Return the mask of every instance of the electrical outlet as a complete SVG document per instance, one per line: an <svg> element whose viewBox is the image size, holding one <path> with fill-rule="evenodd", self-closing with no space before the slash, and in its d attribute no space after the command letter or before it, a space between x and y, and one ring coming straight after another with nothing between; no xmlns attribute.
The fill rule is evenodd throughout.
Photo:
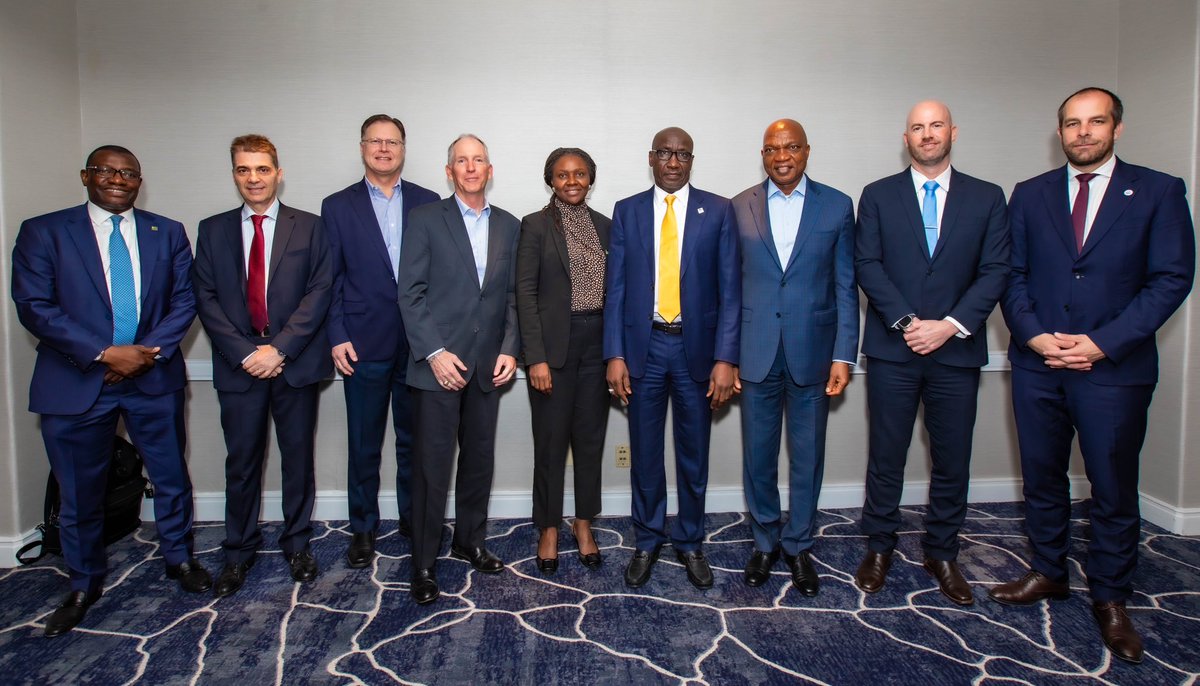
<svg viewBox="0 0 1200 686"><path fill-rule="evenodd" d="M616 468L625 468L627 469L631 467L631 457L630 446L627 444L618 444L616 447Z"/></svg>

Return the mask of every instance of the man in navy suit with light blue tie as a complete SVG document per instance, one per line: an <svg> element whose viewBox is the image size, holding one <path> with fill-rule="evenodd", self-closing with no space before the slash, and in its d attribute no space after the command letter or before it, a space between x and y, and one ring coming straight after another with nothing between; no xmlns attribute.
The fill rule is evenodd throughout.
<svg viewBox="0 0 1200 686"><path fill-rule="evenodd" d="M186 438L183 411L186 380L183 355L178 349L195 316L195 302L189 274L193 254L181 223L133 207L143 180L137 157L121 146L105 145L91 152L80 175L89 197L86 204L30 219L22 224L13 252L12 295L21 324L39 340L28 409L41 415L41 429L52 472L60 487L61 505L59 528L72 591L45 623L48 638L68 633L83 620L88 608L101 597L106 569L103 535L106 484L118 419L122 419L154 487L155 520L168 578L178 579L184 591L200 593L211 588L211 576L192 555L192 489L184 456Z"/></svg>
<svg viewBox="0 0 1200 686"><path fill-rule="evenodd" d="M1138 479L1139 455L1146 434L1148 409L1159 373L1155 334L1190 293L1195 271L1194 229L1182 179L1118 160L1113 147L1122 130L1123 105L1113 92L1093 86L1070 95L1058 109L1058 133L1068 164L1016 185L1011 198L1013 269L1001 307L1012 334L1008 355L1012 365L1013 404L1020 448L1027 529L1033 552L1030 571L1021 579L993 587L988 596L1002 604L1027 605L1045 598L1065 599L1070 593L1068 566L1071 508L1068 474L1072 442L1076 433L1091 488L1090 521L1086 576L1103 642L1116 657L1135 664L1143 659L1142 640L1125 611L1136 565L1140 530Z"/></svg>
<svg viewBox="0 0 1200 686"><path fill-rule="evenodd" d="M957 605L973 605L973 594L956 561L959 550L958 532L966 513L970 458L981 368L989 361L985 324L1004 289L1009 269L1010 239L1004 195L999 186L968 176L951 167L949 153L958 132L944 103L926 100L911 108L903 136L912 165L900 173L872 183L863 190L859 205L855 256L858 282L869 302L862 351L868 360L869 447L862 529L868 538L868 550L854 577L857 587L871 594L884 587L901 521L899 510L906 460L919 405L923 404L932 462L923 548L925 569L935 578L942 593Z"/></svg>
<svg viewBox="0 0 1200 686"><path fill-rule="evenodd" d="M740 368L743 451L743 483L755 545L745 569L744 580L750 587L765 584L781 550L796 588L805 596L816 596L820 583L810 555L817 504L822 480L830 397L843 394L858 350L859 312L854 273L854 222L852 201L844 194L805 175L810 149L804 128L795 120L783 119L770 124L763 137L762 160L768 179L733 198L742 252L742 311ZM789 462L789 518L783 522L778 485L778 462L785 409Z"/></svg>
<svg viewBox="0 0 1200 686"><path fill-rule="evenodd" d="M379 515L378 498L382 449L390 403L395 440L398 529L403 535L410 533L412 428L412 404L406 378L409 349L397 299L397 278L402 234L412 208L439 200L435 192L401 179L406 140L403 122L383 113L366 118L360 129L360 150L365 170L364 179L324 199L321 215L331 246L334 279L328 319L328 335L334 364L342 376L346 405L348 444L347 494L351 537L346 560L351 568L367 567L374 558Z"/></svg>
<svg viewBox="0 0 1200 686"><path fill-rule="evenodd" d="M713 586L713 575L700 547L704 534L704 515L712 411L727 402L735 391L740 329L741 260L735 218L729 200L689 186L694 141L682 128L671 127L656 133L648 157L655 184L653 188L616 203L607 264L604 346L610 392L628 405L632 455L632 517L636 532L636 550L625 572L625 584L637 588L648 581L662 545L670 540L690 582L701 589ZM679 512L667 537L664 427L669 397L672 409Z"/></svg>

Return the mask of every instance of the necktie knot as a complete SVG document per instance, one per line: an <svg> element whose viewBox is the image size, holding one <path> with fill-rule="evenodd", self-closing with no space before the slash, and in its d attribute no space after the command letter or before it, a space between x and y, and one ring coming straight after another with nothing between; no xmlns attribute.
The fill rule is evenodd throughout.
<svg viewBox="0 0 1200 686"><path fill-rule="evenodd" d="M109 218L113 226L113 230L119 232L122 219L121 215L113 215Z"/></svg>
<svg viewBox="0 0 1200 686"><path fill-rule="evenodd" d="M1076 175L1076 178L1081 185L1086 185L1098 174L1092 173L1084 173Z"/></svg>
<svg viewBox="0 0 1200 686"><path fill-rule="evenodd" d="M927 194L935 192L940 185L935 181L931 180L924 183L923 187Z"/></svg>
<svg viewBox="0 0 1200 686"><path fill-rule="evenodd" d="M256 232L259 232L263 230L263 222L266 216L264 215L258 215L256 214L251 217Z"/></svg>
<svg viewBox="0 0 1200 686"><path fill-rule="evenodd" d="M666 203L669 208L673 208L673 204L677 197L673 195L668 195L664 198Z"/></svg>

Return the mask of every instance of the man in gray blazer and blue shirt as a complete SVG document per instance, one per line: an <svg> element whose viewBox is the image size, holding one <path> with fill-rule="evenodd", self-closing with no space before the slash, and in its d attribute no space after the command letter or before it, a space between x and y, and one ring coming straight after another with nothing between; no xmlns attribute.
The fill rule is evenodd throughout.
<svg viewBox="0 0 1200 686"><path fill-rule="evenodd" d="M819 579L810 557L817 504L822 482L829 398L841 394L847 386L858 346L859 314L854 268L854 224L852 200L844 194L805 175L810 149L803 126L792 119L780 119L765 131L761 153L767 180L744 191L733 199L742 251L741 410L743 445L743 483L755 545L745 569L744 580L750 587L765 584L782 550L795 588L807 597L817 595ZM778 485L779 452L785 410L789 461L789 517L783 521Z"/></svg>
<svg viewBox="0 0 1200 686"><path fill-rule="evenodd" d="M398 284L400 308L411 350L407 373L408 384L414 389L413 549L411 595L418 604L432 603L440 595L435 572L456 445L460 454L456 482L456 525L450 553L483 573L500 573L505 564L484 547L488 503L492 481L499 395L496 391L513 380L520 346L515 303L515 255L520 222L511 214L488 204L485 193L492 171L486 145L475 135L462 134L449 147L446 172L455 189L453 197L412 210L403 236Z"/></svg>

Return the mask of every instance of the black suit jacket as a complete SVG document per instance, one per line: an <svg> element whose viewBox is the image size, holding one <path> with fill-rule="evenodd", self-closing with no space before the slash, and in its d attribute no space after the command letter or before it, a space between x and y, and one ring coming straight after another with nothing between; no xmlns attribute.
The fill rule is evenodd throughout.
<svg viewBox="0 0 1200 686"><path fill-rule="evenodd" d="M516 302L525 365L547 362L551 368L561 368L565 363L569 338L572 290L569 253L565 237L546 210L529 214L522 220L517 253ZM608 251L611 220L593 209L588 208L602 248Z"/></svg>
<svg viewBox="0 0 1200 686"><path fill-rule="evenodd" d="M325 321L331 298L332 270L328 243L319 216L280 204L268 269L267 306L273 345L287 356L282 376L293 388L311 384L329 376L333 370L325 328ZM245 391L254 379L241 368L242 360L255 351L259 342L252 337L246 297L246 273L239 208L201 220L192 275L199 317L212 343L215 387L222 391Z"/></svg>
<svg viewBox="0 0 1200 686"><path fill-rule="evenodd" d="M443 391L425 358L442 347L456 355L469 368L462 376L470 383L472 375L484 393L495 390L491 376L497 357L506 354L516 357L520 351L514 292L515 260L519 224L514 215L491 205L487 259L484 282L480 285L468 235L455 196L413 209L402 239L398 292L401 314L411 350L406 383L421 390Z"/></svg>

